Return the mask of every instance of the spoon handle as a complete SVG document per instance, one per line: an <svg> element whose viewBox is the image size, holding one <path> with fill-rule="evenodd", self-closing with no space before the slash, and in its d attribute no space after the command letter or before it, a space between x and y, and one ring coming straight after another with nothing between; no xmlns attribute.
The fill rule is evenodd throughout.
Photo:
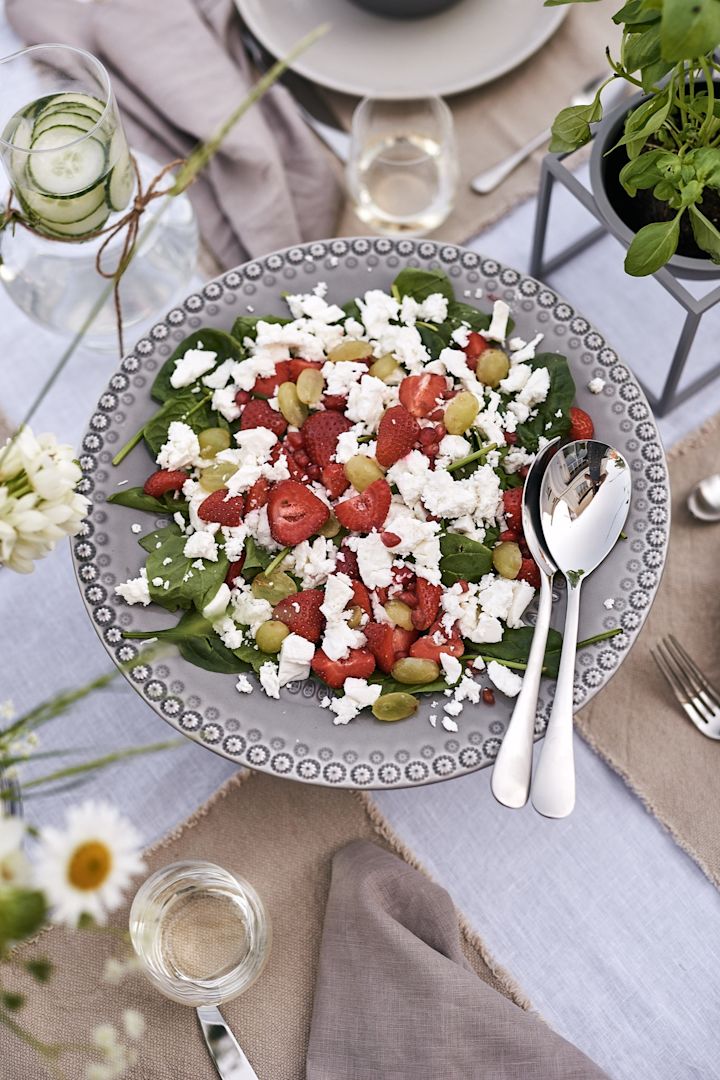
<svg viewBox="0 0 720 1080"><path fill-rule="evenodd" d="M552 609L552 576L542 572L538 612L532 642L522 686L493 768L491 783L492 793L501 804L511 808L519 808L525 805L529 795L532 766L533 737L539 687Z"/></svg>
<svg viewBox="0 0 720 1080"><path fill-rule="evenodd" d="M574 586L568 582L567 604L563 643L554 700L532 787L532 804L539 813L550 818L564 818L572 812L575 802L575 783L573 737L573 686L578 633L580 592L580 583Z"/></svg>

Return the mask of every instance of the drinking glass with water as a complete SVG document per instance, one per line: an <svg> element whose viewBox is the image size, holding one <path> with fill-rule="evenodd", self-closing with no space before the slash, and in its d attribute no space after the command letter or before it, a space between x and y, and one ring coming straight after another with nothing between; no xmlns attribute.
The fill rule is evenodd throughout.
<svg viewBox="0 0 720 1080"><path fill-rule="evenodd" d="M347 169L348 188L360 219L377 231L390 235L418 236L432 231L444 222L452 208L458 181L458 160L451 112L442 99L433 97L415 101L383 101L367 98L359 104L353 116L351 153Z"/></svg>

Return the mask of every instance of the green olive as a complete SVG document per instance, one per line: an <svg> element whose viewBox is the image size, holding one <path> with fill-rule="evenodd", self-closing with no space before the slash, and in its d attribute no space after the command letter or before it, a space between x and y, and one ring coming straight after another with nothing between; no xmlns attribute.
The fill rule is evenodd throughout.
<svg viewBox="0 0 720 1080"><path fill-rule="evenodd" d="M255 640L258 647L261 651L268 653L276 653L280 650L283 640L289 635L290 631L287 625L282 622L274 620L269 620L259 626L256 632Z"/></svg>
<svg viewBox="0 0 720 1080"><path fill-rule="evenodd" d="M340 523L331 511L325 522L319 530L319 534L328 539L330 539L337 535L341 528Z"/></svg>
<svg viewBox="0 0 720 1080"><path fill-rule="evenodd" d="M413 657L405 657L397 660L393 665L391 671L392 678L401 683L411 685L423 685L433 682L439 677L440 669L438 664L434 661L429 659Z"/></svg>
<svg viewBox="0 0 720 1080"><path fill-rule="evenodd" d="M228 462L219 461L202 470L199 481L202 488L209 492L213 492L222 488L226 487L228 480L234 475L237 470L237 466Z"/></svg>
<svg viewBox="0 0 720 1080"><path fill-rule="evenodd" d="M297 396L300 402L307 405L317 403L322 397L324 386L324 380L322 374L318 369L312 368L306 368L300 372L296 384Z"/></svg>
<svg viewBox="0 0 720 1080"><path fill-rule="evenodd" d="M444 412L443 424L450 435L462 435L470 428L479 411L479 403L477 397L470 391L462 391L450 400Z"/></svg>
<svg viewBox="0 0 720 1080"><path fill-rule="evenodd" d="M221 428L209 428L200 432L198 438L201 454L204 459L213 458L218 453L229 448L231 444L231 436L228 430Z"/></svg>
<svg viewBox="0 0 720 1080"><path fill-rule="evenodd" d="M307 405L303 404L298 396L298 392L295 383L287 381L280 384L277 394L278 404L282 416L292 425L296 427L301 427L308 415Z"/></svg>
<svg viewBox="0 0 720 1080"><path fill-rule="evenodd" d="M392 353L387 353L375 360L369 369L369 374L384 382L399 370L399 365Z"/></svg>
<svg viewBox="0 0 720 1080"><path fill-rule="evenodd" d="M344 463L344 471L348 480L358 492L362 492L374 482L384 476L384 472L375 459L358 453Z"/></svg>
<svg viewBox="0 0 720 1080"><path fill-rule="evenodd" d="M297 586L290 575L282 571L276 571L269 575L262 573L256 575L252 582L251 589L254 596L259 599L264 599L274 606L282 600L298 591Z"/></svg>
<svg viewBox="0 0 720 1080"><path fill-rule="evenodd" d="M346 361L355 361L367 358L372 355L372 348L368 342L360 341L353 339L347 339L331 349L327 354L327 359L333 362Z"/></svg>
<svg viewBox="0 0 720 1080"><path fill-rule="evenodd" d="M372 707L372 712L376 719L384 721L391 722L405 719L411 716L418 710L418 699L411 694L403 692L393 692L379 696Z"/></svg>
<svg viewBox="0 0 720 1080"><path fill-rule="evenodd" d="M504 578L511 579L515 579L520 571L522 564L522 553L517 543L508 541L499 543L493 550L492 555L493 565L498 573Z"/></svg>
<svg viewBox="0 0 720 1080"><path fill-rule="evenodd" d="M507 377L509 370L509 359L505 352L497 348L487 349L481 353L478 359L476 370L477 380L495 389L503 379Z"/></svg>
<svg viewBox="0 0 720 1080"><path fill-rule="evenodd" d="M399 600L390 600L384 605L384 609L388 617L393 624L407 630L413 630L412 613L412 609L406 604Z"/></svg>

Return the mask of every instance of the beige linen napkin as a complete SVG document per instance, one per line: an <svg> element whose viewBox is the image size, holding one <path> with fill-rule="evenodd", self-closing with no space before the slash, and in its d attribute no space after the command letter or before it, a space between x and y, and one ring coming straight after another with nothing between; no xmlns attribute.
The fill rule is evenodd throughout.
<svg viewBox="0 0 720 1080"><path fill-rule="evenodd" d="M208 139L241 101L253 79L239 35L239 23L232 0L173 0L172 4L148 0L117 0L88 4L72 0L6 0L8 19L26 43L58 42L83 48L97 56L108 68L131 145L149 154L161 164L187 154L198 141ZM333 235L341 201L341 190L325 150L305 125L285 89L277 85L235 126L190 192L204 239L223 267L305 240Z"/></svg>
<svg viewBox="0 0 720 1080"><path fill-rule="evenodd" d="M307 1061L307 1080L438 1080L439 1076L462 1080L601 1080L607 1075L572 1045L550 1030L541 1020L504 997L475 974L463 954L455 909L447 892L395 855L368 841L358 840L341 849L333 859L331 886L326 910Z"/></svg>

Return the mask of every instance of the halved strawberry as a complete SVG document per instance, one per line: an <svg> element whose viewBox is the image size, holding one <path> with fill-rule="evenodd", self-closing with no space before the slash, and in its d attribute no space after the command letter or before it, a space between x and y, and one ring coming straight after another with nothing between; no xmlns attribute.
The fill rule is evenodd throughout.
<svg viewBox="0 0 720 1080"><path fill-rule="evenodd" d="M185 482L188 478L188 472L181 470L170 470L162 469L155 472L149 476L145 482L143 489L145 494L153 497L158 498L170 491L181 490Z"/></svg>
<svg viewBox="0 0 720 1080"><path fill-rule="evenodd" d="M207 522L217 523L229 527L238 527L242 521L244 514L244 499L242 495L228 497L228 488L221 488L210 494L200 505L197 512L200 519Z"/></svg>
<svg viewBox="0 0 720 1080"><path fill-rule="evenodd" d="M569 411L570 419L570 425L569 440L583 440L592 439L594 435L594 425L590 416L583 410L577 407L571 407Z"/></svg>
<svg viewBox="0 0 720 1080"><path fill-rule="evenodd" d="M417 606L412 609L412 622L414 627L419 630L427 630L437 617L442 593L442 587L431 583L422 577L418 576L415 589L415 593L417 600Z"/></svg>
<svg viewBox="0 0 720 1080"><path fill-rule="evenodd" d="M378 667L385 673L389 673L396 659L393 638L393 626L389 623L368 622L361 631L365 634L368 647L375 658Z"/></svg>
<svg viewBox="0 0 720 1080"><path fill-rule="evenodd" d="M312 461L322 467L328 465L335 452L339 435L343 432L347 431L353 426L350 420L340 413L336 412L322 411L311 413L302 426L305 449Z"/></svg>
<svg viewBox="0 0 720 1080"><path fill-rule="evenodd" d="M517 580L523 580L531 584L534 589L539 589L541 584L540 573L539 569L535 561L532 557L526 557L522 559L521 568L517 575Z"/></svg>
<svg viewBox="0 0 720 1080"><path fill-rule="evenodd" d="M244 407L240 420L240 428L244 430L259 427L263 427L273 431L278 438L282 436L287 427L287 422L280 412L274 410L266 401L259 399L252 399Z"/></svg>
<svg viewBox="0 0 720 1080"><path fill-rule="evenodd" d="M383 478L378 478L362 492L337 504L334 509L335 515L340 524L352 531L357 532L368 533L374 529L380 529L389 511L391 500L391 492L388 482Z"/></svg>
<svg viewBox="0 0 720 1080"><path fill-rule="evenodd" d="M331 462L322 468L321 479L331 499L339 498L349 486L349 482L342 464L338 462Z"/></svg>
<svg viewBox="0 0 720 1080"><path fill-rule="evenodd" d="M323 365L323 361L311 361L300 358L293 358L287 361L288 367L288 378L292 381L296 381L302 371L309 368L320 370Z"/></svg>
<svg viewBox="0 0 720 1080"><path fill-rule="evenodd" d="M337 689L341 688L346 678L367 678L375 669L375 659L371 651L365 648L351 650L346 658L338 660L332 660L321 650L316 651L311 664L312 670L328 685Z"/></svg>
<svg viewBox="0 0 720 1080"><path fill-rule="evenodd" d="M245 559L245 550L243 549L240 559L230 563L228 569L225 579L225 583L232 589L234 587L236 580L241 574Z"/></svg>
<svg viewBox="0 0 720 1080"><path fill-rule="evenodd" d="M294 546L307 539L319 530L328 518L329 509L314 493L295 480L283 480L271 490L268 502L268 516L271 535L279 543L285 546Z"/></svg>
<svg viewBox="0 0 720 1080"><path fill-rule="evenodd" d="M410 452L418 439L420 428L414 416L401 404L387 409L381 418L378 430L376 452L376 458L379 464L385 468L390 467Z"/></svg>
<svg viewBox="0 0 720 1080"><path fill-rule="evenodd" d="M463 654L464 648L463 642L455 626L449 635L439 619L430 626L427 634L417 639L410 647L410 656L429 659L439 662L440 654L445 653L458 657Z"/></svg>
<svg viewBox="0 0 720 1080"><path fill-rule="evenodd" d="M287 381L291 378L289 361L277 361L275 368L275 374L265 377L257 377L253 385L252 393L266 397L272 397L275 393L280 383Z"/></svg>
<svg viewBox="0 0 720 1080"><path fill-rule="evenodd" d="M522 532L522 488L518 487L506 489L503 493L503 502L504 512L508 528L517 533Z"/></svg>
<svg viewBox="0 0 720 1080"><path fill-rule="evenodd" d="M302 591L287 597L277 603L274 608L272 618L285 624L291 632L299 635L312 642L318 642L323 631L324 617L320 611L320 607L324 600L324 591L317 589Z"/></svg>
<svg viewBox="0 0 720 1080"><path fill-rule="evenodd" d="M270 481L265 476L260 476L253 484L250 488L246 496L246 513L248 514L253 510L263 507L268 502L270 487Z"/></svg>
<svg viewBox="0 0 720 1080"><path fill-rule="evenodd" d="M423 373L425 374L407 376L401 382L399 388L399 398L401 403L410 414L416 417L423 417L435 409L447 388L447 382L444 376L433 373Z"/></svg>
<svg viewBox="0 0 720 1080"><path fill-rule="evenodd" d="M351 606L359 606L368 616L372 616L372 609L370 597L368 589L361 581L352 580L353 597L351 602Z"/></svg>
<svg viewBox="0 0 720 1080"><path fill-rule="evenodd" d="M488 343L484 336L474 331L469 334L468 342L464 348L468 366L473 371L476 369L479 356L489 347Z"/></svg>
<svg viewBox="0 0 720 1080"><path fill-rule="evenodd" d="M396 625L393 629L393 648L396 659L409 655L411 645L419 636L418 630L408 630Z"/></svg>

